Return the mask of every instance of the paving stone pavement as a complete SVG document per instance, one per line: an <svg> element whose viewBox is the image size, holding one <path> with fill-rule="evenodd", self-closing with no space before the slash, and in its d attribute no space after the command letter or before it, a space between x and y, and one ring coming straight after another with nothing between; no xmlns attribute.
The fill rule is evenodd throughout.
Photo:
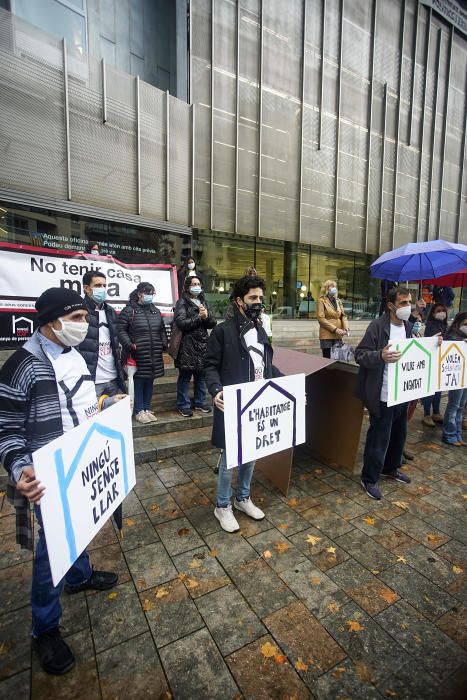
<svg viewBox="0 0 467 700"><path fill-rule="evenodd" d="M383 484L384 499L379 503L368 499L360 488L358 475L335 470L297 450L289 495L284 497L259 475L253 482L252 494L267 516L260 524L239 514L240 532L232 535L222 532L212 512L216 478L212 470L218 456L214 450L177 456L137 466L137 486L124 505L124 536L121 541L110 521L90 545L93 564L119 572L119 583L113 591L63 596L62 629L77 656L76 668L59 679L44 674L31 650L29 597L31 557L14 546L14 514L5 497L5 477L0 478L0 698L44 700L54 698L189 700L255 700L405 698L412 700L446 700L464 697L467 675L467 448L441 445L439 430L422 427L418 411L410 426L408 446L417 456L405 469L413 481L409 487L391 483Z"/></svg>

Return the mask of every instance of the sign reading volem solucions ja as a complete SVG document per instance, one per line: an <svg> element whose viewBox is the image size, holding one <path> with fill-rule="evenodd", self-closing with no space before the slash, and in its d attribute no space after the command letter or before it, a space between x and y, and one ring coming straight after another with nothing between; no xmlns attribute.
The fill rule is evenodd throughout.
<svg viewBox="0 0 467 700"><path fill-rule="evenodd" d="M46 487L40 505L54 586L58 584L77 558L136 484L131 417L130 400L128 396L32 454L36 476Z"/></svg>
<svg viewBox="0 0 467 700"><path fill-rule="evenodd" d="M438 391L451 390L455 390L467 388L467 374L466 370L467 358L467 341L459 341L449 340L443 342L438 349Z"/></svg>
<svg viewBox="0 0 467 700"><path fill-rule="evenodd" d="M397 341L395 348L403 354L397 363L388 363L388 396L387 405L390 406L412 401L436 393L438 385L436 371L437 370L436 353L438 345L438 338L435 336L426 338L414 338Z"/></svg>
<svg viewBox="0 0 467 700"><path fill-rule="evenodd" d="M298 374L289 376L227 386L223 390L227 468L231 468L292 447L305 442L305 374Z"/></svg>

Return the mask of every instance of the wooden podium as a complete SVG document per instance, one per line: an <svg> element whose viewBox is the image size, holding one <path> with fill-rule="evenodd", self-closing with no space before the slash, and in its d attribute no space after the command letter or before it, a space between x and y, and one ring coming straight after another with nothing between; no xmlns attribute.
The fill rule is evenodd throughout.
<svg viewBox="0 0 467 700"><path fill-rule="evenodd" d="M274 363L284 375L304 373L306 377L307 407L306 414L306 439L305 446L318 458L334 467L340 467L351 472L354 468L359 447L363 413L363 403L355 397L358 369L356 365L338 362L281 347L274 346ZM256 460L256 467L286 496L288 491L292 466L293 448Z"/></svg>

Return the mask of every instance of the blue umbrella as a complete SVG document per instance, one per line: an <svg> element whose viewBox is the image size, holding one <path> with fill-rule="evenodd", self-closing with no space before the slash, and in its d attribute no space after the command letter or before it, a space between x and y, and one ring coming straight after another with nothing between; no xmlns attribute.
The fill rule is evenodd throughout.
<svg viewBox="0 0 467 700"><path fill-rule="evenodd" d="M390 280L420 280L436 278L462 270L467 267L467 246L438 239L432 241L416 243L410 243L381 255L371 266L371 275L376 278Z"/></svg>

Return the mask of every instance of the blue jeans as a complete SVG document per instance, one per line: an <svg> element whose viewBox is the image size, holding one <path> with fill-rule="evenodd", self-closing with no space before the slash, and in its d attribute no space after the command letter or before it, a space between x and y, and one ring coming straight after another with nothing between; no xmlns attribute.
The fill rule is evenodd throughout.
<svg viewBox="0 0 467 700"><path fill-rule="evenodd" d="M139 378L135 376L134 379L134 410L135 414L143 410L148 410L151 408L151 404L153 392L153 378Z"/></svg>
<svg viewBox="0 0 467 700"><path fill-rule="evenodd" d="M222 508L226 507L231 503L232 491L231 485L234 469L227 469L226 462L226 453L224 449L219 462L219 471L217 483L217 506ZM247 500L250 496L250 486L254 469L255 461L242 464L238 468L236 498L237 501Z"/></svg>
<svg viewBox="0 0 467 700"><path fill-rule="evenodd" d="M381 474L395 472L402 464L403 452L407 434L407 417L408 403L388 407L386 403L380 402L380 417L370 413L370 425L367 434L364 452L364 463L362 473L362 479L365 483L376 484Z"/></svg>
<svg viewBox="0 0 467 700"><path fill-rule="evenodd" d="M114 396L119 393L122 393L119 388L117 380L112 380L108 382L98 383L95 384L97 398L99 398L104 394L108 395L109 397Z"/></svg>
<svg viewBox="0 0 467 700"><path fill-rule="evenodd" d="M194 401L195 407L201 408L205 405L206 397L206 389L204 377L204 373L190 370L186 370L180 369L177 384L177 408L180 410L191 408L191 403L189 395L189 387L191 378L193 375L194 383Z"/></svg>
<svg viewBox="0 0 467 700"><path fill-rule="evenodd" d="M442 392L436 392L434 395L428 396L421 399L423 405L424 411L424 416L437 415L440 413L440 405L442 396Z"/></svg>
<svg viewBox="0 0 467 700"><path fill-rule="evenodd" d="M58 626L62 612L60 597L65 581L70 584L78 585L89 579L92 574L92 568L86 550L81 554L57 586L53 585L51 572L40 508L36 506L35 511L39 527L39 535L33 563L31 599L32 615L32 635L35 637Z"/></svg>
<svg viewBox="0 0 467 700"><path fill-rule="evenodd" d="M443 429L443 440L448 443L458 442L462 441L462 429L463 411L467 401L467 389L462 389L458 390L452 390L448 392L448 403L444 414Z"/></svg>

